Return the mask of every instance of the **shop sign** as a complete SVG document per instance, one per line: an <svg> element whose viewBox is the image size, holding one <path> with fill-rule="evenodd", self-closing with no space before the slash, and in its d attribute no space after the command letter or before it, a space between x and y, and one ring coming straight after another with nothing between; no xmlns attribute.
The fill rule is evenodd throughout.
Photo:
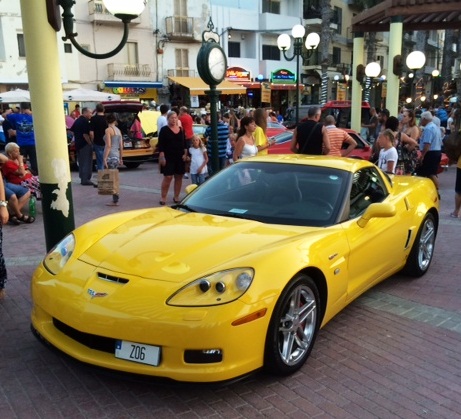
<svg viewBox="0 0 461 419"><path fill-rule="evenodd" d="M280 69L276 71L271 73L271 79L272 83L281 84L291 84L296 83L296 77L294 73L286 69Z"/></svg>
<svg viewBox="0 0 461 419"><path fill-rule="evenodd" d="M251 81L250 74L250 72L240 67L231 67L226 70L226 74L225 78L230 81L242 82L247 81Z"/></svg>
<svg viewBox="0 0 461 419"><path fill-rule="evenodd" d="M142 95L146 93L146 88L123 87L115 87L111 89L113 93L121 95L133 96L137 96Z"/></svg>
<svg viewBox="0 0 461 419"><path fill-rule="evenodd" d="M261 85L261 102L266 103L271 103L271 87L270 83L264 82L262 82Z"/></svg>

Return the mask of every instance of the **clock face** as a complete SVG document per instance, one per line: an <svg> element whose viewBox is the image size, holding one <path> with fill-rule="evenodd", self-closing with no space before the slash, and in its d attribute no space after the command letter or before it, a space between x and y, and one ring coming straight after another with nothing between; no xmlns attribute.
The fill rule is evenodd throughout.
<svg viewBox="0 0 461 419"><path fill-rule="evenodd" d="M221 82L224 79L227 65L226 58L223 51L219 47L215 46L217 47L212 48L210 52L209 51L208 62L209 70L211 75L217 82Z"/></svg>

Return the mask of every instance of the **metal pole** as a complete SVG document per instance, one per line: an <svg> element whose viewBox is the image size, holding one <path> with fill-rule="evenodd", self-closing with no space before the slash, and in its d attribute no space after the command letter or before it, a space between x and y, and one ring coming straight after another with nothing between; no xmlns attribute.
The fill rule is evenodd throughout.
<svg viewBox="0 0 461 419"><path fill-rule="evenodd" d="M299 88L300 82L299 84L300 72L300 54L295 47L296 61L296 70L297 74L296 83L296 127L299 123ZM296 39L295 42L296 44Z"/></svg>
<svg viewBox="0 0 461 419"><path fill-rule="evenodd" d="M219 159L218 126L217 128L218 123L217 106L219 96L222 92L216 90L216 86L210 86L210 90L205 92L205 93L209 95L210 99L211 128L211 151L212 153L211 158L212 174L216 173L220 170Z"/></svg>
<svg viewBox="0 0 461 419"><path fill-rule="evenodd" d="M34 0L21 0L21 11L25 40L26 56L33 114L37 156L42 196L42 205L46 245L48 251L66 235L75 228L74 220L70 172L63 104L59 53L56 32L47 21L46 2Z"/></svg>

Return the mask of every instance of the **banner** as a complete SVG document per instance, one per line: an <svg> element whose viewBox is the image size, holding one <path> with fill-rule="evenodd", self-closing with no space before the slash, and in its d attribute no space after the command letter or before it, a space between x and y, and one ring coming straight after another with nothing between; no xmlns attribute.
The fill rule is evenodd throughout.
<svg viewBox="0 0 461 419"><path fill-rule="evenodd" d="M271 103L271 90L270 83L262 82L261 85L261 102L264 103Z"/></svg>

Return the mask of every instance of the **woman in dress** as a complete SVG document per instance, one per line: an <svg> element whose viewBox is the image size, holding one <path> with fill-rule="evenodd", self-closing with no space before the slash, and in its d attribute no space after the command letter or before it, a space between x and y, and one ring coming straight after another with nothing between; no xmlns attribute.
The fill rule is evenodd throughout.
<svg viewBox="0 0 461 419"><path fill-rule="evenodd" d="M164 176L161 187L161 194L160 205L165 205L171 182L174 177L174 195L173 199L174 203L179 203L179 197L181 190L183 177L185 173L185 163L188 157L186 141L184 131L178 125L178 117L177 113L173 111L169 111L167 115L167 125L162 128L159 133L158 147L159 153L159 163L161 172Z"/></svg>
<svg viewBox="0 0 461 419"><path fill-rule="evenodd" d="M122 155L123 146L122 141L122 135L120 130L117 126L117 121L114 114L109 114L106 118L108 125L105 131L104 142L105 140L105 145L103 157L104 168L111 169L118 169L119 166L123 164ZM117 206L119 201L119 190L114 191L112 197L112 202L105 204L109 206Z"/></svg>
<svg viewBox="0 0 461 419"><path fill-rule="evenodd" d="M254 134L256 130L257 126L254 118L247 116L243 117L240 123L240 128L238 132L238 138L235 147L233 157L234 162L241 158L245 158L255 156L257 155L259 150L266 148L266 146L260 146L256 145L256 140Z"/></svg>

